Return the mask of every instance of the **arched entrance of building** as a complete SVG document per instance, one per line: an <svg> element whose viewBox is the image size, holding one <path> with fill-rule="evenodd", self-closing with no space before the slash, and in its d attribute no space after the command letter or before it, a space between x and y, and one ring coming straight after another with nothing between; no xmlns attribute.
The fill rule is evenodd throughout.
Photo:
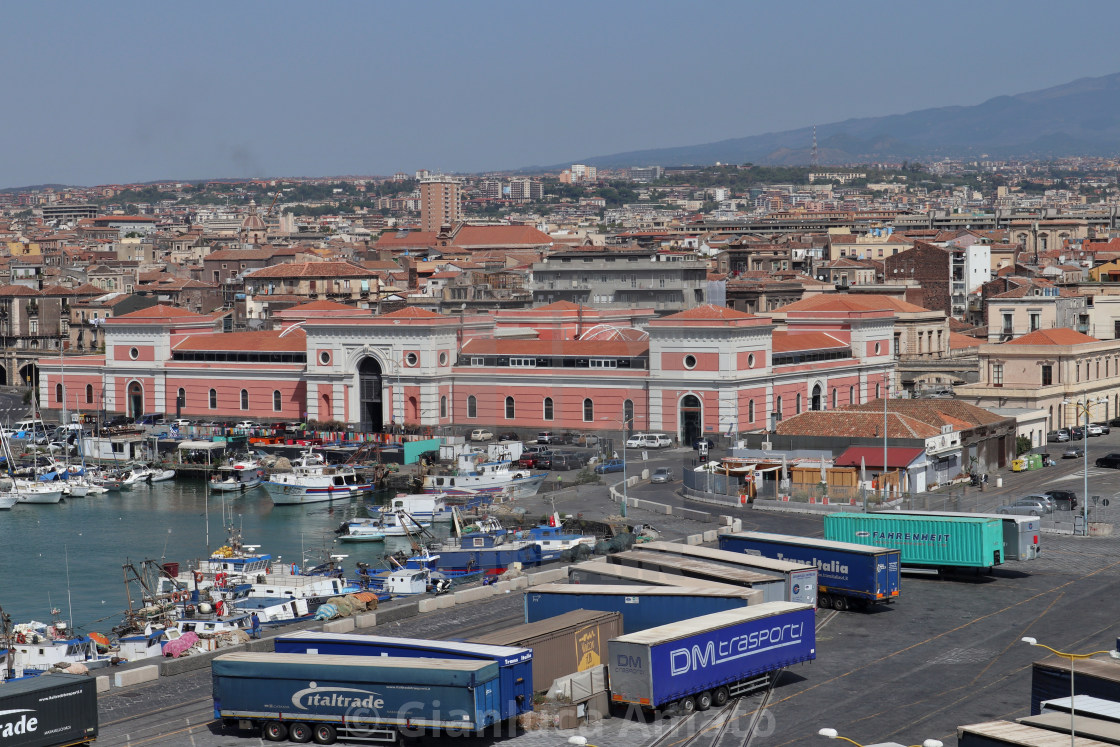
<svg viewBox="0 0 1120 747"><path fill-rule="evenodd" d="M700 399L692 394L684 396L680 402L679 428L682 445L692 445L695 440L702 435L702 408Z"/></svg>
<svg viewBox="0 0 1120 747"><path fill-rule="evenodd" d="M407 401L408 407L408 414L406 418L406 422L420 425L420 413L419 402L415 396L410 396Z"/></svg>
<svg viewBox="0 0 1120 747"><path fill-rule="evenodd" d="M822 388L819 383L814 385L811 396L810 409L813 411L819 411L823 409L822 394Z"/></svg>
<svg viewBox="0 0 1120 747"><path fill-rule="evenodd" d="M0 386L6 386L8 383L8 373L6 367L0 365Z"/></svg>
<svg viewBox="0 0 1120 747"><path fill-rule="evenodd" d="M361 361L358 368L359 382L359 419L360 429L364 432L382 432L384 424L384 418L382 394L382 368L376 359L368 357Z"/></svg>
<svg viewBox="0 0 1120 747"><path fill-rule="evenodd" d="M144 394L142 385L137 381L133 381L128 384L127 391L127 403L128 417L137 418L144 414Z"/></svg>
<svg viewBox="0 0 1120 747"><path fill-rule="evenodd" d="M19 369L19 384L37 389L39 381L39 371L36 363L28 363Z"/></svg>

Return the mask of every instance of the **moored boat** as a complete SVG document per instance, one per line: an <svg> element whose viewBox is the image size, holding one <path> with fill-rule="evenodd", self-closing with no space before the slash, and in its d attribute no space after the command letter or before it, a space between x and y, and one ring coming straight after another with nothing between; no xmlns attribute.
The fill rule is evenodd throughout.
<svg viewBox="0 0 1120 747"><path fill-rule="evenodd" d="M535 496L548 473L533 474L529 469L514 469L510 459L489 460L482 454L471 453L459 456L456 474L431 474L424 476L422 492L430 494L443 494L449 497L456 496L470 498L479 494L504 494L512 498Z"/></svg>
<svg viewBox="0 0 1120 747"><path fill-rule="evenodd" d="M316 454L311 447L292 466L292 472L273 472L263 484L274 504L285 505L314 503L359 497L372 491L374 487L372 483L365 480L349 465L328 465L320 454Z"/></svg>

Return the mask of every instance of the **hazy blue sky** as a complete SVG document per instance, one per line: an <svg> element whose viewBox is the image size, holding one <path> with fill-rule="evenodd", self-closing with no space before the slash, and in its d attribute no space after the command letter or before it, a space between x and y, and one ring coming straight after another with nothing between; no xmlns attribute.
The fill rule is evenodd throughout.
<svg viewBox="0 0 1120 747"><path fill-rule="evenodd" d="M632 149L693 144L851 118L979 101L1120 71L1115 34L1120 25L1120 3L988 2L657 2L653 0L565 2L119 2L104 3L12 2L3 5L3 99L0 103L0 187L45 183L89 184L195 178L392 173L399 170L477 171L552 164Z"/></svg>

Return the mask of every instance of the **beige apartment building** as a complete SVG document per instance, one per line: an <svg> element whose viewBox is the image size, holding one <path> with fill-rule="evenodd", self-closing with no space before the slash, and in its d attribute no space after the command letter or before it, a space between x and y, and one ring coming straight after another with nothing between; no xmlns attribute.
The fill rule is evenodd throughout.
<svg viewBox="0 0 1120 747"><path fill-rule="evenodd" d="M446 177L430 177L420 182L421 217L421 231L432 232L439 232L442 226L455 226L462 220L461 207L461 192L460 185L456 180Z"/></svg>
<svg viewBox="0 0 1120 747"><path fill-rule="evenodd" d="M1052 430L1083 423L1087 407L1091 422L1103 422L1120 413L1120 340L1102 341L1068 328L1038 330L1005 342L984 344L979 347L979 382L954 388L957 398L984 408L1020 408L1042 410L1047 413L1048 430Z"/></svg>

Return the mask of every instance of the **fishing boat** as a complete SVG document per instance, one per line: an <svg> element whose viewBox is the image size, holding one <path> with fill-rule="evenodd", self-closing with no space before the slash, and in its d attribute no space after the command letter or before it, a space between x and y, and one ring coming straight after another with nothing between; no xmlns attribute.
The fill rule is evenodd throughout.
<svg viewBox="0 0 1120 747"><path fill-rule="evenodd" d="M339 542L372 542L383 541L387 535L382 529L380 519L355 519L344 523L336 530Z"/></svg>
<svg viewBox="0 0 1120 747"><path fill-rule="evenodd" d="M565 530L558 516L554 513L549 519L549 523L530 528L527 533L528 538L537 543L541 550L541 563L563 559L564 553L572 551L578 546L585 546L592 550L597 542L596 536L570 532Z"/></svg>
<svg viewBox="0 0 1120 747"><path fill-rule="evenodd" d="M470 498L479 494L506 494L513 499L534 496L549 473L532 474L529 469L514 469L511 459L489 460L485 454L473 453L459 455L458 468L454 474L430 474L425 476L423 482L423 492L429 494L443 494L447 497L463 497Z"/></svg>
<svg viewBox="0 0 1120 747"><path fill-rule="evenodd" d="M18 502L19 494L12 491L0 491L0 510L10 510Z"/></svg>
<svg viewBox="0 0 1120 747"><path fill-rule="evenodd" d="M377 541L372 539L372 535L380 535L380 539L390 536L403 537L414 531L427 529L431 528L431 523L420 521L412 516L407 512L399 509L391 513L383 512L378 518L353 519L345 522L336 530L340 541Z"/></svg>
<svg viewBox="0 0 1120 747"><path fill-rule="evenodd" d="M274 504L281 505L303 504L353 498L366 495L374 489L373 483L363 480L350 465L328 465L320 454L315 453L312 446L292 466L292 472L273 472L263 484Z"/></svg>
<svg viewBox="0 0 1120 747"><path fill-rule="evenodd" d="M108 638L100 633L86 636L74 635L64 621L56 620L49 624L33 621L13 626L10 638L5 644L12 655L12 663L17 676L32 676L42 674L54 668L61 669L77 662L90 669L105 667L111 664L116 657Z"/></svg>
<svg viewBox="0 0 1120 747"><path fill-rule="evenodd" d="M245 492L260 485L263 481L264 471L262 466L254 460L250 459L219 466L217 474L212 477L208 484L211 490L217 492Z"/></svg>
<svg viewBox="0 0 1120 747"><path fill-rule="evenodd" d="M63 489L50 484L15 479L13 483L12 491L18 494L18 503L35 504L58 504L63 498Z"/></svg>
<svg viewBox="0 0 1120 747"><path fill-rule="evenodd" d="M388 506L379 506L367 503L366 509L372 517L392 514L398 511L404 511L419 521L428 522L451 522L455 508L453 504L448 502L446 494L431 494L427 493L413 494L401 494L395 496L391 499ZM477 494L479 505L489 500L489 494Z"/></svg>

